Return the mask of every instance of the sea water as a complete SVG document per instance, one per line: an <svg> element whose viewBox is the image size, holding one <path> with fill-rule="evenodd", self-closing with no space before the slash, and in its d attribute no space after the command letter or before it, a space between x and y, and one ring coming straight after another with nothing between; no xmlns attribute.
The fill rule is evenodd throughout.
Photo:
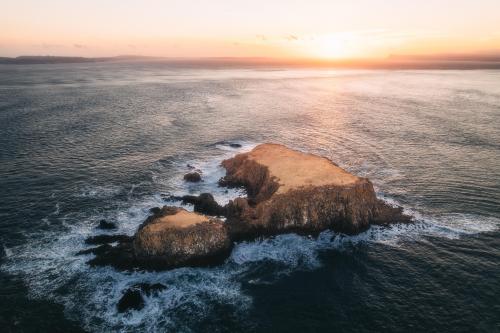
<svg viewBox="0 0 500 333"><path fill-rule="evenodd" d="M8 331L55 331L284 332L491 332L500 330L500 71L465 71L305 70L274 68L182 68L163 63L133 63L0 66L0 325ZM221 204L245 192L217 187L217 180L225 174L219 162L264 142L281 143L295 149L323 155L354 174L372 179L378 196L414 215L415 224L373 228L353 237L326 231L316 238L291 234L237 244L225 264L210 268L183 268L160 272L121 272L109 267L94 268L85 264L93 255L75 256L76 252L88 248L84 238L104 232L95 228L102 218L119 225L115 233L133 234L152 208L170 203L169 196L211 192ZM146 298L143 310L118 313L116 305L124 290L139 282L162 283L168 288ZM189 165L202 171L203 183L186 184L181 177L190 170ZM227 145L239 142L240 149Z"/></svg>

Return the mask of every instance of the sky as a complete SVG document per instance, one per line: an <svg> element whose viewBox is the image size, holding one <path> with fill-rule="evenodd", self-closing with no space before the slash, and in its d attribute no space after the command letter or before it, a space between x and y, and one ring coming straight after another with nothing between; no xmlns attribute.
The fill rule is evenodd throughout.
<svg viewBox="0 0 500 333"><path fill-rule="evenodd" d="M94 56L138 55L176 57L257 57L342 59L363 58L382 58L393 54L500 53L500 0L352 0L348 1L322 0L255 0L251 1L229 0L185 1L161 0L0 0L0 56L37 55Z"/></svg>

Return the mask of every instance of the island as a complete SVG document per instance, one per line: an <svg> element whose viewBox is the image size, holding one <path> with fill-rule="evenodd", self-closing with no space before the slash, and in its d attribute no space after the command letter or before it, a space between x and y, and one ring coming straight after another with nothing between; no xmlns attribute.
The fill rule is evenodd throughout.
<svg viewBox="0 0 500 333"><path fill-rule="evenodd" d="M377 198L372 183L366 178L355 176L324 157L291 149L279 144L260 144L249 152L239 154L221 163L227 174L219 181L219 186L230 187L244 187L248 196L234 199L224 206L220 206L209 192L197 196L187 195L178 199L194 205L194 212L189 212L183 208L167 206L151 209L152 213L139 227L134 236L118 235L107 235L95 236L86 241L90 244L102 244L81 253L95 253L95 257L88 262L92 265L111 265L120 269L140 269L157 270L188 266L202 266L219 264L227 258L236 242L287 233L316 235L327 229L350 235L362 232L373 224L380 225L411 222L411 218L404 214L401 207L394 207ZM110 242L118 242L113 247Z"/></svg>

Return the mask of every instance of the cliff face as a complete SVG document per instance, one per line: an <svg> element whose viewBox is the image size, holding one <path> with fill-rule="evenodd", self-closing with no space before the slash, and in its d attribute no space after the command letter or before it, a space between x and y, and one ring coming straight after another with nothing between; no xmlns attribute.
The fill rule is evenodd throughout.
<svg viewBox="0 0 500 333"><path fill-rule="evenodd" d="M325 158L292 150L281 145L263 144L248 153L238 155L221 163L227 172L226 176L221 180L221 184L228 186L244 186L248 193L248 199L239 198L230 202L226 208L229 228L236 239L245 237L252 234L273 234L293 231L298 232L317 232L327 229L352 234L365 230L371 223L382 223L386 220L403 222L409 219L397 208L392 208L376 198L372 183L368 179L354 176Z"/></svg>
<svg viewBox="0 0 500 333"><path fill-rule="evenodd" d="M218 257L225 257L231 247L231 242L229 238L226 225L220 220L195 213L189 212L181 208L165 206L156 214L148 218L139 228L133 240L133 248L136 260L142 263L147 262L152 266L162 266L169 267L193 265L202 265L206 262L212 262Z"/></svg>

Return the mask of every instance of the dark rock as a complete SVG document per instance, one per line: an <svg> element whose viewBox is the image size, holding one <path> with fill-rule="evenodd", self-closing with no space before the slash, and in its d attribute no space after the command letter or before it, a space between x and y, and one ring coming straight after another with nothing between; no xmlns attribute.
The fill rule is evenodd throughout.
<svg viewBox="0 0 500 333"><path fill-rule="evenodd" d="M411 217L403 213L403 207L393 207L380 200L377 206L377 210L373 217L372 222L373 224L382 225L387 225L395 223L408 223L412 222Z"/></svg>
<svg viewBox="0 0 500 333"><path fill-rule="evenodd" d="M188 212L181 208L165 206L159 212L147 218L133 238L128 237L119 241L118 245L105 247L101 250L88 253L95 253L96 257L88 261L88 265L95 266L110 265L118 269L131 270L139 269L154 270L160 270L186 266L210 266L222 263L229 255L233 244L229 238L227 229L224 223L220 220L196 213Z"/></svg>
<svg viewBox="0 0 500 333"><path fill-rule="evenodd" d="M155 215L160 213L161 212L161 208L159 207L152 207L154 208L150 208L149 212L150 210L150 214L151 213Z"/></svg>
<svg viewBox="0 0 500 333"><path fill-rule="evenodd" d="M120 243L116 246L110 246L105 248L104 247L102 251L94 252L96 258L90 259L87 263L92 266L104 266L109 265L114 267L118 269L127 270L133 270L137 268L143 268L139 262L137 262L133 249L131 241L125 241L127 242Z"/></svg>
<svg viewBox="0 0 500 333"><path fill-rule="evenodd" d="M225 215L225 208L219 205L215 200L213 196L209 193L203 193L198 196L187 195L182 197L183 204L194 204L194 211L200 213L213 216L221 216Z"/></svg>
<svg viewBox="0 0 500 333"><path fill-rule="evenodd" d="M92 236L87 238L85 241L86 244L93 244L93 245L110 243L117 242L128 242L132 241L132 237L125 235L95 235L97 236Z"/></svg>
<svg viewBox="0 0 500 333"><path fill-rule="evenodd" d="M228 146L234 148L240 148L243 146L240 144L235 142L227 141L219 141L213 144L214 145L223 145Z"/></svg>
<svg viewBox="0 0 500 333"><path fill-rule="evenodd" d="M161 291L166 289L167 287L160 283L151 284L147 283L139 283L134 285L130 288L126 290L117 305L118 312L124 312L130 310L141 310L144 306L144 302L143 293L147 296L156 295Z"/></svg>
<svg viewBox="0 0 500 333"><path fill-rule="evenodd" d="M191 172L184 175L184 180L188 182L200 182L201 180L201 175L197 172Z"/></svg>
<svg viewBox="0 0 500 333"><path fill-rule="evenodd" d="M101 219L97 228L107 230L116 229L117 227L114 223L110 222L107 222L107 221L103 219L102 221Z"/></svg>
<svg viewBox="0 0 500 333"><path fill-rule="evenodd" d="M121 298L117 304L117 308L120 313L130 310L141 310L144 306L144 300L139 289L133 288L126 290L126 291Z"/></svg>

